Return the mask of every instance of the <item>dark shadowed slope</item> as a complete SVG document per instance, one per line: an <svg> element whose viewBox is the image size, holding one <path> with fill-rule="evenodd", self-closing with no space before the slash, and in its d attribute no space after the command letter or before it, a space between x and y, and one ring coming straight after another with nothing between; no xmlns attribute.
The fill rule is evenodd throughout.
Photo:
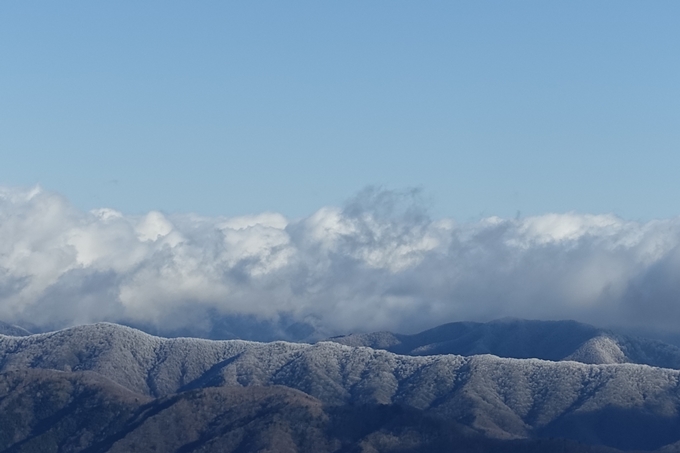
<svg viewBox="0 0 680 453"><path fill-rule="evenodd" d="M395 334L388 332L357 334L331 338L330 341L352 346L364 346L376 349L384 349L398 354L419 355L454 354L468 356L480 354L492 354L500 357L519 358L536 358L555 361L568 360L597 364L616 363L636 363L668 368L680 369L680 348L655 340L625 336L574 321L538 321L511 319L504 319L486 323L460 322L447 324L413 335Z"/></svg>
<svg viewBox="0 0 680 453"><path fill-rule="evenodd" d="M81 451L84 447L103 440L124 428L127 419L143 404L149 402L150 398L135 393L95 373L67 373L50 370L24 369L0 374L0 451L19 452Z"/></svg>
<svg viewBox="0 0 680 453"><path fill-rule="evenodd" d="M403 453L410 452L533 452L556 451L568 453L605 453L613 450L587 446L564 440L539 440L503 441L486 438L455 423L427 415L422 410L396 405L361 405L325 406L320 401L301 392L281 386L259 387L221 387L192 390L154 400L128 391L93 373L40 370L25 370L0 374L0 451L18 453L40 452L89 453L167 452L241 453L262 452L338 453L349 452Z"/></svg>

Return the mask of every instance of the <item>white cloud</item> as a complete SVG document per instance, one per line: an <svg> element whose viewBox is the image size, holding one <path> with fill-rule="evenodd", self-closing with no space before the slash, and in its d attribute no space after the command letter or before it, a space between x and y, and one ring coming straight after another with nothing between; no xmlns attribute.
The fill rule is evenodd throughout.
<svg viewBox="0 0 680 453"><path fill-rule="evenodd" d="M142 216L129 216L110 209L80 212L59 195L39 189L23 190L0 188L0 319L56 327L103 320L133 322L178 330L198 323L210 329L210 318L221 315L250 315L272 320L284 314L289 319L311 322L328 334L357 330L416 330L455 320L484 320L505 316L533 318L570 318L598 324L613 324L674 330L680 323L680 219L632 222L609 215L550 214L522 219L487 218L475 223L459 224L451 219L430 220L414 192L363 191L343 208L325 207L305 219L291 220L275 213L233 218L208 218L191 215L169 215L154 211Z"/></svg>

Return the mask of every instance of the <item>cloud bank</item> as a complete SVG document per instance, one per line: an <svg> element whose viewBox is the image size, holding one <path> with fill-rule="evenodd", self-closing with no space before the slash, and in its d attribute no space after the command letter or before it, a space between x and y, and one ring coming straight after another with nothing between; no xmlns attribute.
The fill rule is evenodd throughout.
<svg viewBox="0 0 680 453"><path fill-rule="evenodd" d="M58 194L36 188L29 190L5 188L0 189L0 319L45 328L57 328L83 323L106 321L152 326L163 331L210 331L221 317L312 325L321 335L380 330L412 332L454 320L487 320L507 316L537 319L575 319L600 325L617 325L677 332L680 320L680 218L639 223L609 215L549 214L521 219L487 218L474 223L458 223L451 219L431 220L415 192L394 192L366 189L342 207L325 207L306 218L292 220L274 212L235 218L208 218L195 215L169 215L154 211L136 217L105 208L83 213Z"/></svg>

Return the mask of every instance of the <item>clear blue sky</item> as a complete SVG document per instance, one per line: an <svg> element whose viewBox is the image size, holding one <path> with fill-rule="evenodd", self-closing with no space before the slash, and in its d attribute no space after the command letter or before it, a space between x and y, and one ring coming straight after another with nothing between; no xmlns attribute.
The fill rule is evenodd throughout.
<svg viewBox="0 0 680 453"><path fill-rule="evenodd" d="M468 220L490 215L511 216L570 211L597 213L612 212L632 220L680 215L680 2L674 1L496 1L176 2L4 1L0 3L0 186L36 185L61 193L80 208L111 207L133 214L153 209L227 216L274 210L293 217L304 216L325 205L338 205L368 184L391 188L422 187L433 202L433 215Z"/></svg>

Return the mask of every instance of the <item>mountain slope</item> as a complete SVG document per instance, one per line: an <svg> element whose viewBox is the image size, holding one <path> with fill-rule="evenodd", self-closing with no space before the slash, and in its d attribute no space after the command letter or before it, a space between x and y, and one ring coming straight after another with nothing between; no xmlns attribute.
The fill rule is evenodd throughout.
<svg viewBox="0 0 680 453"><path fill-rule="evenodd" d="M416 409L393 405L325 406L320 401L301 392L280 386L228 387L197 389L153 400L130 392L93 373L44 370L25 370L0 374L0 451L16 453L56 451L68 453L165 452L244 453L268 451L275 452L394 452L517 452L548 451L603 453L609 450L558 440L527 440L508 442L485 438L453 423L431 417Z"/></svg>
<svg viewBox="0 0 680 453"><path fill-rule="evenodd" d="M468 357L448 355L414 357L361 347L351 347L329 342L312 345L279 342L266 344L241 341L216 341L189 339L160 339L132 329L110 324L99 324L26 337L0 337L0 371L40 368L58 370L91 370L134 392L156 397L170 396L174 393L216 387L225 388L280 385L301 391L327 405L398 405L412 408L438 420L460 422L477 432L499 439L518 439L539 436L561 437L622 448L656 448L680 440L680 371L631 364L589 365L573 362L552 362L533 359L504 359L487 355Z"/></svg>
<svg viewBox="0 0 680 453"><path fill-rule="evenodd" d="M635 363L667 368L680 369L680 348L659 341L625 336L574 321L538 321L511 319L504 319L487 323L459 322L442 325L414 335L395 334L388 332L357 334L331 338L330 341L352 346L364 346L376 349L384 349L398 354L419 355L454 354L468 356L480 354L489 354L511 358L536 358L555 361L570 360L595 364L620 363Z"/></svg>
<svg viewBox="0 0 680 453"><path fill-rule="evenodd" d="M0 374L0 451L65 451L80 451L83 446L100 441L116 433L124 427L125 422L141 404L149 402L150 398L136 394L95 373L66 373L49 370L28 369Z"/></svg>

